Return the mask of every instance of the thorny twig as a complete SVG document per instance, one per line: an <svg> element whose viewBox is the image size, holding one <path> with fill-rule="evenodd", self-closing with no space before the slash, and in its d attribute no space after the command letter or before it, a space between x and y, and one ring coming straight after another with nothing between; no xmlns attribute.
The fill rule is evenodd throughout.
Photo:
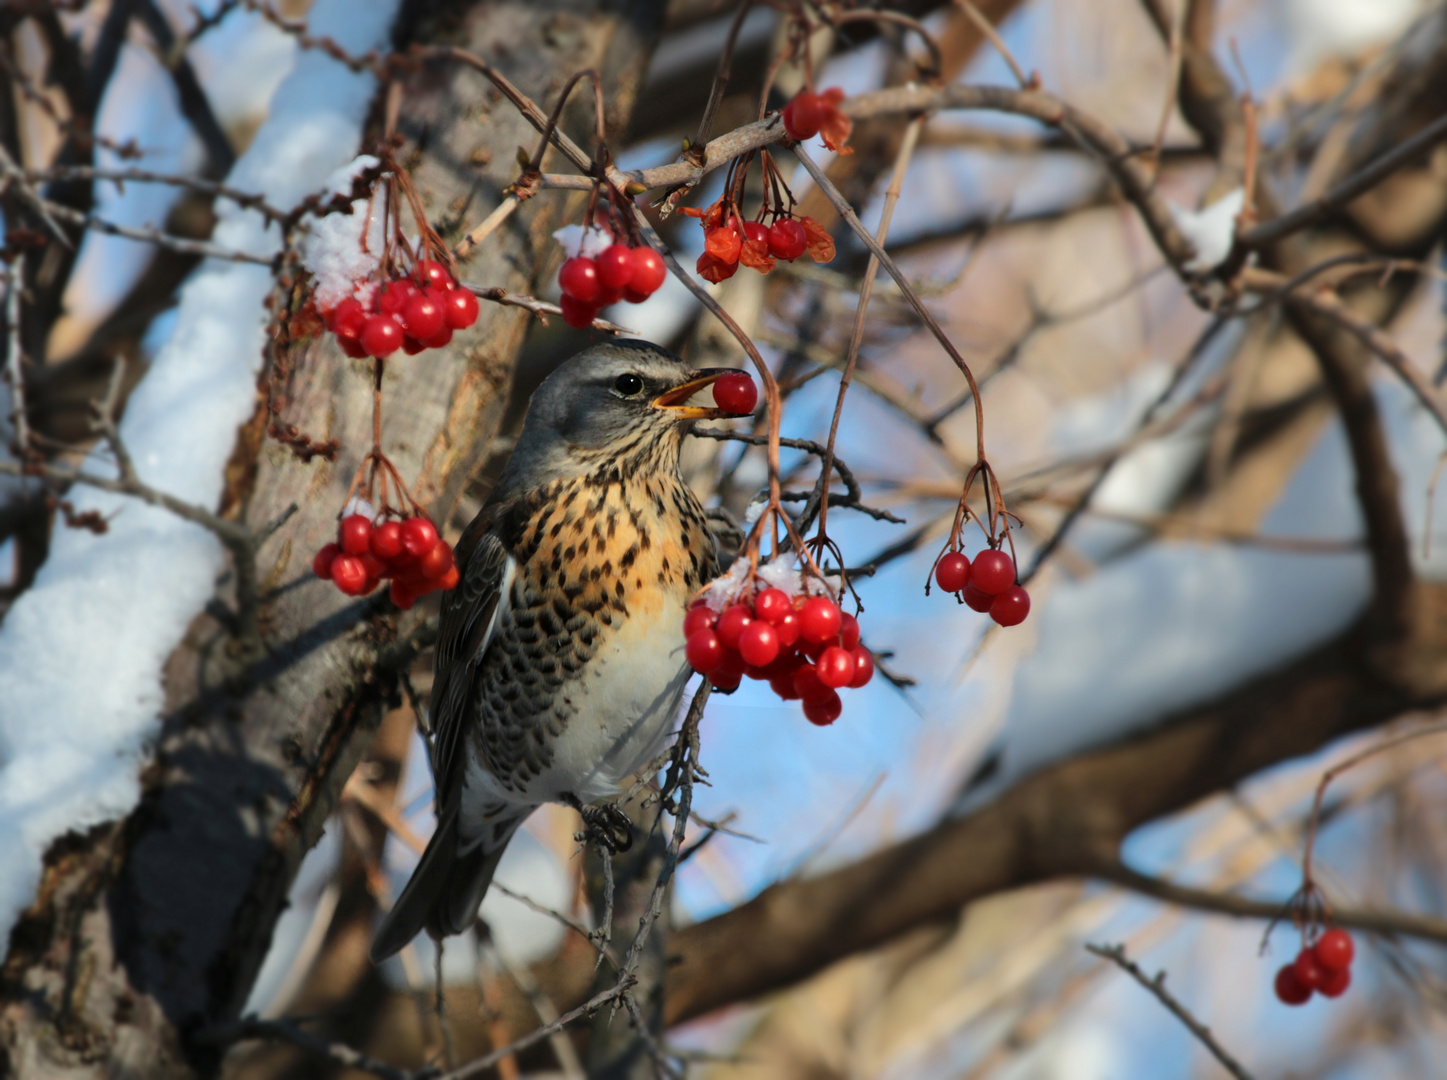
<svg viewBox="0 0 1447 1080"><path fill-rule="evenodd" d="M846 496L831 496L830 505L855 509L877 519L902 524L905 520L887 511L865 505L858 480L846 464L836 457L832 461L833 468L846 488ZM720 441L733 441L755 446L768 446L768 437L739 432L696 427L691 434ZM826 448L813 440L780 437L779 447L804 451L824 461ZM794 501L814 498L802 493L781 493L782 501ZM808 527L806 516L802 515L796 527L804 530Z"/></svg>
<svg viewBox="0 0 1447 1080"><path fill-rule="evenodd" d="M1127 957L1123 945L1107 946L1087 944L1086 949L1093 954L1114 963L1133 978L1172 1012L1210 1052L1232 1076L1240 1080L1253 1080L1252 1075L1223 1048L1208 1028L1203 1024L1165 988L1165 973L1161 972L1154 978L1148 977L1136 963Z"/></svg>

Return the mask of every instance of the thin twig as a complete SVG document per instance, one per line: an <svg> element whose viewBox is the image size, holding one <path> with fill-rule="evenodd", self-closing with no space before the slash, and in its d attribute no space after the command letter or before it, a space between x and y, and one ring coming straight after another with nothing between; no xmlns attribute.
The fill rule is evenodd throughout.
<svg viewBox="0 0 1447 1080"><path fill-rule="evenodd" d="M245 252L217 247L209 243L171 235L156 229L146 229L120 225L48 200L42 200L45 209L56 218L82 228L151 244L180 253L235 262L255 264L273 268L277 262L277 256L260 256Z"/></svg>
<svg viewBox="0 0 1447 1080"><path fill-rule="evenodd" d="M1419 133L1377 159L1315 200L1238 235L1236 243L1251 249L1265 247L1312 224L1350 202L1423 154L1447 137L1447 115L1425 127Z"/></svg>
<svg viewBox="0 0 1447 1080"><path fill-rule="evenodd" d="M500 287L488 287L473 285L463 282L462 286L472 292L480 299L506 306L512 306L525 309L540 317L555 315L561 317L562 312L558 305L523 294L511 293ZM594 318L591 327L613 333L631 334L635 331L601 318Z"/></svg>
<svg viewBox="0 0 1447 1080"><path fill-rule="evenodd" d="M75 165L66 165L37 170L27 170L24 174L30 181L43 183L78 180L114 183L119 189L126 183L145 183L184 187L215 198L223 198L243 207L257 211L269 220L280 223L290 220L292 214L270 205L260 194L245 192L221 183L179 174L161 173L137 168L123 169L109 169Z"/></svg>
<svg viewBox="0 0 1447 1080"><path fill-rule="evenodd" d="M1127 957L1123 945L1107 946L1087 944L1086 949L1093 954L1114 963L1133 978L1172 1012L1230 1073L1239 1080L1253 1080L1253 1076L1223 1048L1209 1030L1165 988L1165 972L1160 972L1153 978L1148 977L1136 964Z"/></svg>

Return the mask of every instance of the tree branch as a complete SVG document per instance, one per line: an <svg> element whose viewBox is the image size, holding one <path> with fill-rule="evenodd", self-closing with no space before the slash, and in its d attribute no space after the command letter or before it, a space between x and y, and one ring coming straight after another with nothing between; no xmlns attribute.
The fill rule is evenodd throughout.
<svg viewBox="0 0 1447 1080"><path fill-rule="evenodd" d="M954 918L962 906L985 895L1063 876L1088 876L1118 862L1119 843L1137 826L1184 808L1269 766L1316 749L1347 732L1378 725L1411 709L1433 707L1447 698L1447 630L1423 619L1412 638L1390 645L1396 660L1385 667L1412 677L1388 683L1363 654L1364 630L1360 625L1285 667L1214 701L1161 720L1152 733L1053 765L1018 784L981 808L826 875L773 885L744 906L676 932L672 946L678 960L670 973L668 1019L673 1023L800 981L839 959L879 945L914 927ZM1447 610L1447 588L1418 584L1419 602L1435 610Z"/></svg>

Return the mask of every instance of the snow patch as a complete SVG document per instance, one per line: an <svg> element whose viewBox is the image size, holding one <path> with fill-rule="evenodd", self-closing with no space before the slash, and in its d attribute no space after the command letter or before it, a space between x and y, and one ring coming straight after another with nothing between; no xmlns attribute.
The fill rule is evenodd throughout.
<svg viewBox="0 0 1447 1080"><path fill-rule="evenodd" d="M313 222L304 250L304 264L314 277L313 297L318 309L328 311L344 299L358 293L358 283L370 278L378 268L384 245L383 225L385 216L383 199L353 200L350 213L331 213ZM365 170L381 163L371 155L362 155L332 174L325 187L334 195L350 193L355 178Z"/></svg>
<svg viewBox="0 0 1447 1080"><path fill-rule="evenodd" d="M552 235L570 256L581 256L593 259L606 248L617 241L613 231L596 224L587 230L582 224L570 224L555 231Z"/></svg>
<svg viewBox="0 0 1447 1080"><path fill-rule="evenodd" d="M1203 272L1223 263L1230 252L1235 237L1236 221L1244 204L1244 190L1238 187L1208 206L1198 211L1193 211L1167 203L1177 226L1196 249L1196 257L1186 264L1189 270Z"/></svg>
<svg viewBox="0 0 1447 1080"><path fill-rule="evenodd" d="M214 536L179 517L131 499L77 488L72 496L78 511L97 510L112 520L107 535L57 529L48 561L0 626L0 902L0 933L7 938L17 915L35 896L44 852L58 836L130 813L139 796L138 773L164 702L159 669L211 594L225 560ZM251 413L264 341L264 299L273 282L265 266L207 261L181 290L175 328L130 399L121 427L142 480L190 503L215 506L238 427ZM276 94L271 114L227 179L230 185L262 193L273 205L293 206L356 154L359 132L377 85L370 75L356 75L318 51L297 54L291 73ZM386 47L397 0L358 5L345 0L317 0L308 17L314 33L331 36L351 53ZM213 239L220 246L271 256L280 237L260 215L222 203Z"/></svg>

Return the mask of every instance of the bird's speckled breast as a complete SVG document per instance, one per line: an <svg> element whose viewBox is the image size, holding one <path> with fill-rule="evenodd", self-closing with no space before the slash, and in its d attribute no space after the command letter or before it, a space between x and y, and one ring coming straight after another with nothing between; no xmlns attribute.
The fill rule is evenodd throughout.
<svg viewBox="0 0 1447 1080"><path fill-rule="evenodd" d="M674 716L687 675L680 624L690 596L715 573L714 543L698 501L672 470L628 469L614 464L583 479L555 482L531 494L504 534L519 566L530 568L514 578L509 607L475 683L479 717L468 784L480 783L492 797L508 802L552 801L569 794L586 801L608 796L658 749Z"/></svg>

